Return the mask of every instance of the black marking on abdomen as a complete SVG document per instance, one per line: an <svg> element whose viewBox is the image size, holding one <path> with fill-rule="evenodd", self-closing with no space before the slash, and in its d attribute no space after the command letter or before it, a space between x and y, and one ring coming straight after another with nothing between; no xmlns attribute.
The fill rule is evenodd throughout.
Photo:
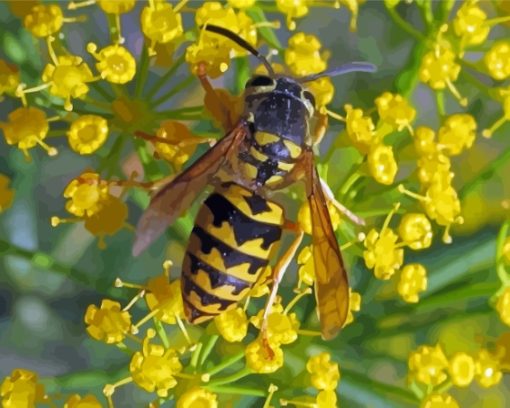
<svg viewBox="0 0 510 408"><path fill-rule="evenodd" d="M268 204L267 200L260 196L260 195L253 193L252 195L248 197L244 196L243 197L253 214L256 215L266 212L270 212L271 210L270 206Z"/></svg>
<svg viewBox="0 0 510 408"><path fill-rule="evenodd" d="M190 315L186 314L186 316L189 322L192 323L197 319L207 317L205 318L210 319L216 316L218 314L213 314L207 313L198 308L188 300L186 296L183 296L183 300L185 308L186 309L190 311ZM184 284L182 284L182 287L184 291Z"/></svg>
<svg viewBox="0 0 510 408"><path fill-rule="evenodd" d="M213 225L219 228L225 221L231 226L237 244L242 245L248 241L261 238L263 241L261 247L266 250L275 242L280 240L281 236L281 230L280 226L257 221L247 216L223 196L217 193L213 193L207 199L204 204L208 207L213 217Z"/></svg>
<svg viewBox="0 0 510 408"><path fill-rule="evenodd" d="M188 276L181 276L183 294L187 295L185 297L189 298L192 291L196 293L200 301L203 306L209 306L214 304L218 304L220 310L224 310L233 303L236 301L221 298L204 290L190 279Z"/></svg>
<svg viewBox="0 0 510 408"><path fill-rule="evenodd" d="M199 269L203 270L208 275L212 289L225 286L230 286L234 287L231 293L236 296L240 295L242 291L252 286L253 285L249 282L220 271L201 260L191 253L187 251L187 255L190 260L190 274L196 275Z"/></svg>
<svg viewBox="0 0 510 408"><path fill-rule="evenodd" d="M205 254L210 254L213 247L216 248L222 256L226 269L246 263L249 264L248 273L252 275L256 274L261 268L265 267L268 263L268 259L263 259L246 254L238 250L233 248L211 235L202 228L196 225L191 232L200 240L201 251Z"/></svg>

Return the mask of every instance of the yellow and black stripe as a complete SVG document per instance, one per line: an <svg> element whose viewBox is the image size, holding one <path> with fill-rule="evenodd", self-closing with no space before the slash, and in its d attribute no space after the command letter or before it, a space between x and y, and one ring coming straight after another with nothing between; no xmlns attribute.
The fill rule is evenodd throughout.
<svg viewBox="0 0 510 408"><path fill-rule="evenodd" d="M225 183L209 196L200 209L195 221L183 264L182 277L182 291L186 316L190 323L199 323L205 321L232 307L246 296L261 274L280 241L284 219L283 209L277 204L239 185L232 183Z"/></svg>

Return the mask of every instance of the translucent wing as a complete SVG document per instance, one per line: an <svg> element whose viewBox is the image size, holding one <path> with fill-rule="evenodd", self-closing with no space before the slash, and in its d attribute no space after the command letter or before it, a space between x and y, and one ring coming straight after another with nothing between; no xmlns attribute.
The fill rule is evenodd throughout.
<svg viewBox="0 0 510 408"><path fill-rule="evenodd" d="M235 128L204 154L192 165L163 187L153 196L149 205L137 225L136 236L132 251L133 255L137 256L142 252L156 239L164 232L168 225L172 223L190 206L197 196L207 185L212 177L225 162L230 153L236 148L246 135L247 129L244 122L240 122Z"/></svg>
<svg viewBox="0 0 510 408"><path fill-rule="evenodd" d="M320 178L313 163L313 156L308 161L306 182L308 199L311 213L312 225L312 232L313 254L316 278L316 294L322 335L323 339L330 339L335 336L345 323L349 306L349 286L346 272L338 244L333 230L325 197L321 185Z"/></svg>

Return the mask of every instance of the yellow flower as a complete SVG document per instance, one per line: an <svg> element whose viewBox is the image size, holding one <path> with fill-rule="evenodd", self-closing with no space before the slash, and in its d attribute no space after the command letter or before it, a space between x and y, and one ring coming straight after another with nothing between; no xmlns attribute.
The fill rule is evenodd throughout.
<svg viewBox="0 0 510 408"><path fill-rule="evenodd" d="M0 59L0 97L4 94L14 95L17 88L20 82L20 76L19 69L15 65L11 64L4 60Z"/></svg>
<svg viewBox="0 0 510 408"><path fill-rule="evenodd" d="M336 363L331 361L331 354L324 352L310 358L309 359L306 365L306 369L310 374L311 382L314 388L321 390L335 390L340 379L339 365Z"/></svg>
<svg viewBox="0 0 510 408"><path fill-rule="evenodd" d="M425 126L419 126L414 133L414 144L416 152L421 156L434 155L438 153L438 147L435 141L435 132L431 129Z"/></svg>
<svg viewBox="0 0 510 408"><path fill-rule="evenodd" d="M130 11L134 8L135 4L135 0L98 0L98 4L101 9L106 13L111 14L121 14L126 13Z"/></svg>
<svg viewBox="0 0 510 408"><path fill-rule="evenodd" d="M321 44L316 35L299 32L290 37L288 42L288 46L285 50L284 59L291 72L297 76L303 76L320 72L327 68L327 54L324 53L320 54Z"/></svg>
<svg viewBox="0 0 510 408"><path fill-rule="evenodd" d="M72 149L78 153L83 155L93 153L104 144L108 135L108 122L103 118L96 115L84 115L73 121L67 134L69 143Z"/></svg>
<svg viewBox="0 0 510 408"><path fill-rule="evenodd" d="M378 183L386 185L391 185L394 181L398 168L393 152L393 147L381 144L380 145L373 147L368 154L368 166L370 174Z"/></svg>
<svg viewBox="0 0 510 408"><path fill-rule="evenodd" d="M416 351L411 353L408 362L411 380L415 380L427 385L437 385L446 380L447 376L445 371L448 367L448 361L444 354L440 345L439 344L434 347L428 346L420 346Z"/></svg>
<svg viewBox="0 0 510 408"><path fill-rule="evenodd" d="M419 300L419 293L425 291L427 287L427 281L426 270L422 264L409 264L402 269L397 289L401 297L408 303L417 303Z"/></svg>
<svg viewBox="0 0 510 408"><path fill-rule="evenodd" d="M191 44L186 50L185 59L190 66L191 72L196 76L199 72L199 64L205 64L206 72L208 76L214 79L220 76L228 70L230 59L230 52L231 48L225 44L225 42L218 41L214 39L215 40L203 40L195 44Z"/></svg>
<svg viewBox="0 0 510 408"><path fill-rule="evenodd" d="M368 153L373 145L379 143L374 132L375 126L370 116L364 116L363 110L359 109L355 109L350 105L345 105L346 117L346 132L353 144L361 153L366 154Z"/></svg>
<svg viewBox="0 0 510 408"><path fill-rule="evenodd" d="M334 390L321 390L317 395L315 403L315 407L318 408L337 408L337 396Z"/></svg>
<svg viewBox="0 0 510 408"><path fill-rule="evenodd" d="M164 323L171 324L176 324L178 318L182 319L184 316L184 312L181 291L181 283L179 278L170 283L168 277L164 274L150 279L147 284L147 293L145 297L148 306L151 311L159 310L155 316Z"/></svg>
<svg viewBox="0 0 510 408"><path fill-rule="evenodd" d="M3 408L35 408L37 403L43 402L45 398L44 389L44 385L37 383L37 374L28 370L22 369L14 369L11 374L12 375L6 377L0 386L0 395Z"/></svg>
<svg viewBox="0 0 510 408"><path fill-rule="evenodd" d="M486 39L490 31L490 25L485 24L487 17L486 13L474 2L465 2L459 9L453 21L454 30L456 35L462 38L462 43L466 45L477 45L483 43Z"/></svg>
<svg viewBox="0 0 510 408"><path fill-rule="evenodd" d="M74 394L69 397L64 404L64 408L102 408L102 404L98 401L96 397L92 395L87 395L82 398L79 394Z"/></svg>
<svg viewBox="0 0 510 408"><path fill-rule="evenodd" d="M196 149L197 144L203 142L203 139L193 135L187 126L182 123L172 120L166 120L160 124L160 128L157 130L156 135L168 141L169 143L156 142L153 144L158 156L172 163L178 172L194 153Z"/></svg>
<svg viewBox="0 0 510 408"><path fill-rule="evenodd" d="M309 10L307 5L312 1L308 0L276 0L276 4L278 8L281 12L287 16L287 25L290 30L294 30L296 25L293 19L302 17L307 14Z"/></svg>
<svg viewBox="0 0 510 408"><path fill-rule="evenodd" d="M436 393L432 393L427 396L421 403L420 408L459 408L458 404L454 398L448 394L445 393L441 394Z"/></svg>
<svg viewBox="0 0 510 408"><path fill-rule="evenodd" d="M297 339L297 332L299 329L300 323L295 313L285 314L283 307L280 303L275 303L272 307L267 319L267 335L270 342L277 345L284 344L289 344L293 342ZM250 322L256 327L260 329L262 321L263 310L260 310L258 314L250 319Z"/></svg>
<svg viewBox="0 0 510 408"><path fill-rule="evenodd" d="M440 154L433 154L420 157L417 161L418 169L418 177L422 186L429 186L436 180L450 180L453 175L450 171L451 165L450 159L447 156Z"/></svg>
<svg viewBox="0 0 510 408"><path fill-rule="evenodd" d="M84 225L88 231L100 239L99 244L100 248L104 248L103 238L107 235L113 235L125 226L128 213L127 205L119 198L111 195L108 195L103 201L98 211L91 215L86 217Z"/></svg>
<svg viewBox="0 0 510 408"><path fill-rule="evenodd" d="M124 84L132 80L136 72L136 62L132 54L123 46L116 44L108 46L97 52L97 46L90 42L87 46L87 51L90 53L99 61L96 66L102 78L109 82L117 84Z"/></svg>
<svg viewBox="0 0 510 408"><path fill-rule="evenodd" d="M25 16L24 23L25 28L30 31L33 36L42 38L47 37L56 33L60 30L64 22L64 17L61 8L55 4L40 4L33 7L30 13Z"/></svg>
<svg viewBox="0 0 510 408"><path fill-rule="evenodd" d="M85 314L84 320L87 325L86 329L90 336L95 339L110 344L118 343L122 341L131 328L131 317L128 311L122 311L120 303L107 299L103 299L99 309L94 305L89 305Z"/></svg>
<svg viewBox="0 0 510 408"><path fill-rule="evenodd" d="M90 216L98 212L104 203L108 196L108 186L106 182L100 179L99 175L97 173L89 172L84 172L78 177L72 180L65 189L63 194L65 198L71 199L66 204L66 210L72 214L79 217L86 216Z"/></svg>
<svg viewBox="0 0 510 408"><path fill-rule="evenodd" d="M476 370L476 378L478 382L482 387L487 388L499 384L502 378L502 374L499 361L497 357L491 354L487 350L483 349L479 351L479 352L475 362Z"/></svg>
<svg viewBox="0 0 510 408"><path fill-rule="evenodd" d="M349 309L344 326L344 327L353 322L354 320L353 312L359 312L361 307L361 296L358 292L353 292L351 288L349 288Z"/></svg>
<svg viewBox="0 0 510 408"><path fill-rule="evenodd" d="M427 200L422 202L428 216L436 221L439 225L448 226L456 222L460 214L460 202L457 193L453 187L443 182L435 182L427 188L426 193Z"/></svg>
<svg viewBox="0 0 510 408"><path fill-rule="evenodd" d="M14 194L14 190L9 188L10 179L5 175L0 173L0 214L11 206L13 200Z"/></svg>
<svg viewBox="0 0 510 408"><path fill-rule="evenodd" d="M43 142L47 135L49 130L49 124L45 112L37 108L31 107L21 107L9 113L8 118L8 122L4 123L0 122L0 128L3 132L7 143L10 145L17 145L26 155L28 149L32 148L37 145L39 145L46 149L51 156L57 153L56 149L50 147Z"/></svg>
<svg viewBox="0 0 510 408"><path fill-rule="evenodd" d="M176 408L218 408L217 395L202 388L198 387L193 387L180 396L176 404Z"/></svg>
<svg viewBox="0 0 510 408"><path fill-rule="evenodd" d="M245 338L248 328L248 320L245 311L240 307L225 311L214 318L214 320L216 327L224 339L229 342L240 342Z"/></svg>
<svg viewBox="0 0 510 408"><path fill-rule="evenodd" d="M395 127L399 130L401 130L406 127L410 129L411 122L413 122L416 115L416 111L401 95L388 92L384 92L382 95L375 99L375 104L376 104L379 116L383 121Z"/></svg>
<svg viewBox="0 0 510 408"><path fill-rule="evenodd" d="M498 299L496 306L496 308L499 314L501 321L505 323L506 325L510 326L510 286L507 286L503 292Z"/></svg>
<svg viewBox="0 0 510 408"><path fill-rule="evenodd" d="M301 205L299 209L297 218L301 229L307 234L312 235L311 215L309 206L308 201L304 201ZM331 202L328 202L328 208L333 230L336 230L340 224L341 221L339 212Z"/></svg>
<svg viewBox="0 0 510 408"><path fill-rule="evenodd" d="M333 100L334 92L335 90L331 80L329 77L323 77L316 80L312 81L307 84L308 90L314 95L316 108L319 111L327 105Z"/></svg>
<svg viewBox="0 0 510 408"><path fill-rule="evenodd" d="M401 266L403 262L403 249L397 246L398 237L391 228L386 228L379 234L374 228L370 231L364 241L366 249L363 254L366 266L370 269L374 268L374 274L376 278L386 280L390 279L393 275Z"/></svg>
<svg viewBox="0 0 510 408"><path fill-rule="evenodd" d="M484 61L488 71L489 75L493 78L497 80L502 80L508 78L510 75L510 41L506 40L502 40L494 43L490 49L484 56Z"/></svg>
<svg viewBox="0 0 510 408"><path fill-rule="evenodd" d="M153 2L149 2L149 5L143 8L141 15L141 29L143 33L151 42L150 47L152 54L156 43L167 43L179 37L183 34L182 18L180 14L174 10L170 3L159 1L155 1Z"/></svg>
<svg viewBox="0 0 510 408"><path fill-rule="evenodd" d="M432 240L432 228L430 222L424 214L416 213L408 213L403 216L398 228L399 234L405 244L415 250L424 249L430 247Z"/></svg>
<svg viewBox="0 0 510 408"><path fill-rule="evenodd" d="M299 278L299 282L304 284L310 286L314 283L315 279L314 261L312 254L312 246L311 245L303 247L303 248L298 255L297 262L299 266L298 271Z"/></svg>
<svg viewBox="0 0 510 408"><path fill-rule="evenodd" d="M449 363L449 368L448 368L451 380L454 385L458 387L466 387L471 384L474 378L475 374L475 362L473 358L466 353L462 352L458 352L454 354Z"/></svg>
<svg viewBox="0 0 510 408"><path fill-rule="evenodd" d="M428 84L432 89L439 90L443 89L456 80L460 72L460 65L455 62L456 56L451 50L439 48L437 50L431 51L424 56L419 71L420 80L423 82Z"/></svg>
<svg viewBox="0 0 510 408"><path fill-rule="evenodd" d="M441 147L441 150L447 155L452 156L460 154L463 150L471 147L475 139L477 126L476 122L472 115L466 114L455 114L448 117L438 131L438 141Z"/></svg>
<svg viewBox="0 0 510 408"><path fill-rule="evenodd" d="M69 111L72 110L71 98L82 98L88 93L89 89L87 83L94 80L92 73L87 65L80 56L67 55L65 56L59 56L55 66L49 62L44 69L42 76L43 81L50 84L49 92L54 95L65 99L64 108Z"/></svg>
<svg viewBox="0 0 510 408"><path fill-rule="evenodd" d="M178 384L174 376L179 373L183 368L178 357L177 351L171 348L166 349L162 345L150 344L150 339L155 338L155 330L149 329L143 343L142 352L136 352L133 356L129 368L131 374L134 382L142 388L149 392L156 392L159 397L167 397L169 388L173 388Z"/></svg>
<svg viewBox="0 0 510 408"><path fill-rule="evenodd" d="M284 361L283 358L283 352L279 345L270 343L269 344L270 349L263 343L261 338L259 336L256 340L246 346L245 351L246 364L248 368L254 372L254 373L265 374L273 373L283 366Z"/></svg>
<svg viewBox="0 0 510 408"><path fill-rule="evenodd" d="M254 5L255 4L255 0L227 0L228 4L233 7L241 9L248 8Z"/></svg>

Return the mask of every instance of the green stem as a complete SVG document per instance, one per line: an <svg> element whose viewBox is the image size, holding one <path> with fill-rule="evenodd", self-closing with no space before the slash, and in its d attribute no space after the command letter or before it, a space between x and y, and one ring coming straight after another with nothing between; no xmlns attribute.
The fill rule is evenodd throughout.
<svg viewBox="0 0 510 408"><path fill-rule="evenodd" d="M242 395L260 397L266 397L267 393L267 390L263 390L255 388L246 387L226 386L210 386L208 385L203 387L212 392L220 394Z"/></svg>
<svg viewBox="0 0 510 408"><path fill-rule="evenodd" d="M252 372L248 367L244 367L244 368L237 372L231 375L214 380L209 383L209 386L213 387L214 386L225 385L223 384L233 383L249 375L253 373ZM244 352L243 355L244 357Z"/></svg>
<svg viewBox="0 0 510 408"><path fill-rule="evenodd" d="M243 358L244 358L244 351L235 354L225 359L223 362L207 371L207 373L211 376L212 376L225 369L234 364Z"/></svg>
<svg viewBox="0 0 510 408"><path fill-rule="evenodd" d="M510 226L510 219L504 222L498 234L496 248L496 257L497 273L502 285L506 287L510 285L510 275L506 270L503 258L503 253L505 241L507 237Z"/></svg>
<svg viewBox="0 0 510 408"><path fill-rule="evenodd" d="M402 29L419 41L425 41L426 37L420 32L414 28L403 19L396 11L395 7L389 7L385 1L387 11L394 22Z"/></svg>
<svg viewBox="0 0 510 408"><path fill-rule="evenodd" d="M423 17L426 23L429 28L433 25L434 21L434 16L432 10L432 2L431 0L427 0L423 2L422 2L420 8L422 12Z"/></svg>
<svg viewBox="0 0 510 408"><path fill-rule="evenodd" d="M168 71L158 79L155 83L149 90L146 94L146 100L148 101L152 100L153 97L163 86L175 73L184 62L186 57L183 55L176 60Z"/></svg>
<svg viewBox="0 0 510 408"><path fill-rule="evenodd" d="M201 351L203 347L203 342L202 344L201 342L197 344L195 349L192 354L190 362L190 366L195 370L197 367L200 354Z"/></svg>
<svg viewBox="0 0 510 408"><path fill-rule="evenodd" d="M196 113L202 113L204 108L202 104L197 106L184 107L182 108L173 110L165 111L160 111L154 113L159 116L165 116L172 117L181 115L185 114Z"/></svg>
<svg viewBox="0 0 510 408"><path fill-rule="evenodd" d="M210 354L215 345L219 338L219 336L217 335L213 335L211 336L210 336L207 342L203 348L203 351L199 361L199 367L202 367L205 362L205 361Z"/></svg>
<svg viewBox="0 0 510 408"><path fill-rule="evenodd" d="M158 106L165 102L173 96L183 90L189 86L195 81L195 77L193 76L189 76L184 80L157 99L151 103L151 107L153 108Z"/></svg>
<svg viewBox="0 0 510 408"><path fill-rule="evenodd" d="M107 101L112 101L114 100L114 96L113 96L106 91L101 85L100 83L96 81L97 82L92 82L89 84L91 88L92 88Z"/></svg>
<svg viewBox="0 0 510 408"><path fill-rule="evenodd" d="M161 321L159 319L155 318L154 317L153 322L156 332L160 338L164 346L164 347L168 349L170 347L170 343L166 332Z"/></svg>
<svg viewBox="0 0 510 408"><path fill-rule="evenodd" d="M142 164L147 179L152 180L156 180L162 178L163 176L157 164L147 150L145 144L144 140L137 139L133 139L133 143L135 144L136 150Z"/></svg>
<svg viewBox="0 0 510 408"><path fill-rule="evenodd" d="M446 114L445 107L444 92L441 90L436 90L435 94L438 113L441 121L445 116Z"/></svg>
<svg viewBox="0 0 510 408"><path fill-rule="evenodd" d="M141 55L140 64L136 81L135 92L134 96L137 98L141 95L144 85L148 75L148 71L150 59L149 58L147 46L144 41Z"/></svg>

